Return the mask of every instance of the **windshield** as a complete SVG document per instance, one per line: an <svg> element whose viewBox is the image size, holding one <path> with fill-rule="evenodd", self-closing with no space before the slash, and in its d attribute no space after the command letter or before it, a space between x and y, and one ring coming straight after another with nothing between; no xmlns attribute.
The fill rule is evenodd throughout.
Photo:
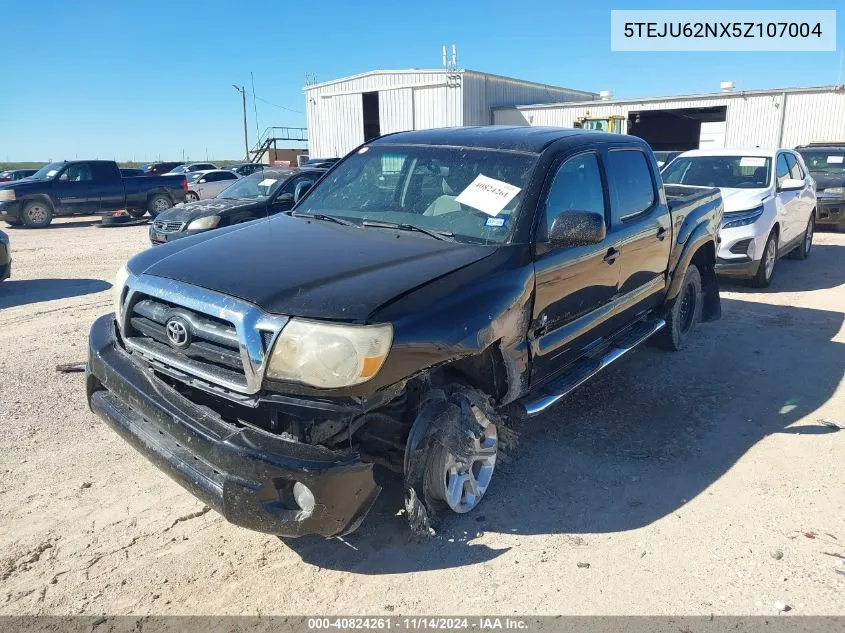
<svg viewBox="0 0 845 633"><path fill-rule="evenodd" d="M356 154L347 158L316 187L296 208L295 214L324 214L350 220L359 224L365 220L409 224L433 230L453 233L456 239L496 243L507 241L522 198L522 192L537 161L536 154L481 149L420 145L383 145L362 147Z"/></svg>
<svg viewBox="0 0 845 633"><path fill-rule="evenodd" d="M845 174L845 150L799 150L810 172L833 174Z"/></svg>
<svg viewBox="0 0 845 633"><path fill-rule="evenodd" d="M234 199L249 199L260 200L265 199L272 195L287 179L289 175L276 173L274 174L268 174L258 173L238 180L217 195L217 198Z"/></svg>
<svg viewBox="0 0 845 633"><path fill-rule="evenodd" d="M183 164L179 166L175 167L167 173L174 174L182 174L186 172L186 168Z"/></svg>
<svg viewBox="0 0 845 633"><path fill-rule="evenodd" d="M680 156L672 161L662 172L663 183L726 188L764 188L770 185L771 159L767 157L751 156Z"/></svg>
<svg viewBox="0 0 845 633"><path fill-rule="evenodd" d="M36 179L49 179L55 176L58 172L66 163L60 162L54 162L46 165L37 171L32 177Z"/></svg>

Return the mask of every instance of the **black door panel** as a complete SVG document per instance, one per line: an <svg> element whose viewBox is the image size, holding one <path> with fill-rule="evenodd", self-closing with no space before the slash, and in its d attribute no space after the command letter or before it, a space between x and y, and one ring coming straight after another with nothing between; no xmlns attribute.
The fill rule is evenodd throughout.
<svg viewBox="0 0 845 633"><path fill-rule="evenodd" d="M532 351L532 387L554 377L579 356L584 347L588 347L608 334L605 325L612 310L609 306L617 295L621 262L624 254L615 235L611 231L601 243L556 249L547 242L547 228L556 215L568 211L588 211L600 213L607 218L608 196L598 151L589 151L557 161L546 187L536 235L537 253L535 260L536 291L533 322L529 334Z"/></svg>

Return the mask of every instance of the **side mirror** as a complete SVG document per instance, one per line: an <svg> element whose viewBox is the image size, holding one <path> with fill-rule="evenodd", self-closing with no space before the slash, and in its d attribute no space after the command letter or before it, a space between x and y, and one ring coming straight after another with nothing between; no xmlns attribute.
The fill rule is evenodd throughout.
<svg viewBox="0 0 845 633"><path fill-rule="evenodd" d="M278 196L275 200L273 204L276 205L280 205L291 206L294 202L294 195L290 193L283 193Z"/></svg>
<svg viewBox="0 0 845 633"><path fill-rule="evenodd" d="M606 236L605 218L602 214L586 211L566 211L556 216L549 228L549 242L556 247L569 247L596 244L604 240Z"/></svg>
<svg viewBox="0 0 845 633"><path fill-rule="evenodd" d="M301 182L296 185L293 197L295 202L298 202L312 187L314 183L308 182Z"/></svg>
<svg viewBox="0 0 845 633"><path fill-rule="evenodd" d="M787 178L781 184L778 188L778 191L793 191L803 189L805 185L804 181L802 180Z"/></svg>

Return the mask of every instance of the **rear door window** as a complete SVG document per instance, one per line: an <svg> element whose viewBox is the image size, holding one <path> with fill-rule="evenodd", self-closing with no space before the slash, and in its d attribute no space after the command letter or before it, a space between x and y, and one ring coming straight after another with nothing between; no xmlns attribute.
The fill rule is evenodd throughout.
<svg viewBox="0 0 845 633"><path fill-rule="evenodd" d="M655 189L653 180L646 155L642 151L634 149L630 150L612 150L608 152L608 175L611 186L611 196L614 221L623 221L636 216L648 210L654 206L656 201Z"/></svg>

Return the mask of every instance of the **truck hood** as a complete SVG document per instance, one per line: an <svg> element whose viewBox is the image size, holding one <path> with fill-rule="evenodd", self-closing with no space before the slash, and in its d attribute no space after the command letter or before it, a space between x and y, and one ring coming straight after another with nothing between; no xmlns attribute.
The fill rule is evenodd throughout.
<svg viewBox="0 0 845 633"><path fill-rule="evenodd" d="M770 197L770 188L764 188L747 189L739 188L723 188L720 189L723 201L725 213L748 210L755 208L761 204Z"/></svg>
<svg viewBox="0 0 845 633"><path fill-rule="evenodd" d="M364 323L382 305L436 279L482 259L496 251L495 247L441 241L412 233L376 228L348 227L321 221L278 215L268 219L188 237L141 253L129 262L130 271L181 281L249 301L269 313Z"/></svg>
<svg viewBox="0 0 845 633"><path fill-rule="evenodd" d="M823 172L812 172L811 170L810 174L817 184L817 189L820 190L833 187L841 187L845 186L845 174L830 174Z"/></svg>
<svg viewBox="0 0 845 633"><path fill-rule="evenodd" d="M155 219L169 222L176 221L185 222L202 217L222 214L236 209L240 210L252 207L266 207L266 200L242 200L232 199L212 198L210 199L178 204L166 211L159 214Z"/></svg>

